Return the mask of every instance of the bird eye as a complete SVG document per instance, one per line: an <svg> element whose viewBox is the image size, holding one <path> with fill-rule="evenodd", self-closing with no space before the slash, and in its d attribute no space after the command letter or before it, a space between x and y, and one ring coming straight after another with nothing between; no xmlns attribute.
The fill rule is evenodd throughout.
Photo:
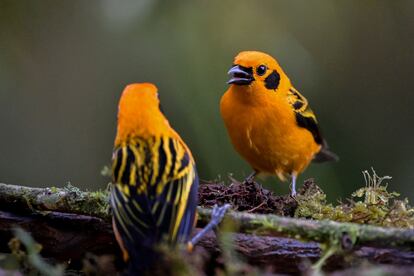
<svg viewBox="0 0 414 276"><path fill-rule="evenodd" d="M259 65L261 66L257 67L256 72L259 76L261 76L265 74L267 70L267 67L264 65Z"/></svg>

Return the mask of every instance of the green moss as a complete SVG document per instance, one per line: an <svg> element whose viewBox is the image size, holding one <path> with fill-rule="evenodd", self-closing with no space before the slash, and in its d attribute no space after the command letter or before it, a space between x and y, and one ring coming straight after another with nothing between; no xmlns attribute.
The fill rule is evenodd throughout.
<svg viewBox="0 0 414 276"><path fill-rule="evenodd" d="M90 198L92 199L91 202L95 202L96 203L93 207L92 205L93 208L98 208L94 210L97 211L100 213L108 213L109 207L109 193L107 190L103 191L100 190L96 191L89 193Z"/></svg>
<svg viewBox="0 0 414 276"><path fill-rule="evenodd" d="M407 199L401 200L396 198L400 195L395 192L388 192L388 188L387 184L383 184L384 180L391 180L390 176L379 177L372 168L372 175L367 171L363 171L363 175L366 183L365 187L359 189L353 193L347 203L340 203L336 206L327 203L326 196L322 190L314 191L311 193L297 196L298 207L295 212L295 217L302 218L310 218L320 220L324 219L342 222L349 222L382 226L406 228L414 228L414 208L411 207Z"/></svg>
<svg viewBox="0 0 414 276"><path fill-rule="evenodd" d="M60 209L58 210L90 215L94 215L103 218L109 219L109 193L107 190L103 191L85 192L69 183L63 189L53 188L47 189L47 192L40 192L33 198L30 199L38 205L43 205L42 209L51 210ZM27 199L29 207L31 201Z"/></svg>

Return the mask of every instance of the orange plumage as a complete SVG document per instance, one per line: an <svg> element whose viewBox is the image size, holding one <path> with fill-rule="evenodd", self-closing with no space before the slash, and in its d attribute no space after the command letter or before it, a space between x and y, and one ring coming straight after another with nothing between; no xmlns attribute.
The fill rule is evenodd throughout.
<svg viewBox="0 0 414 276"><path fill-rule="evenodd" d="M151 83L138 83L128 85L125 89L120 100L118 108L118 118L117 133L115 141L115 147L131 138L139 137L146 138L154 136L167 135L174 132L174 136L177 136L162 113L160 112L158 95L156 86Z"/></svg>
<svg viewBox="0 0 414 276"><path fill-rule="evenodd" d="M338 158L332 152L328 151L325 140L321 136L315 116L309 106L307 101L292 85L289 79L275 59L264 53L253 51L246 51L238 54L234 60L234 65L229 73L232 77L229 82L230 86L223 96L220 105L221 114L226 126L232 143L241 156L252 166L256 173L261 173L277 175L283 181L288 176L292 177L292 196L295 192L295 183L297 175L304 171L313 159L320 161L329 161Z"/></svg>

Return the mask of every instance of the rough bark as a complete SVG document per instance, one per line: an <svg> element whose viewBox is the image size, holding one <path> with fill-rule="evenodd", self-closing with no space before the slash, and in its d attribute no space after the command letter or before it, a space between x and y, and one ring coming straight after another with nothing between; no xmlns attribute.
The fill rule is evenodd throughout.
<svg viewBox="0 0 414 276"><path fill-rule="evenodd" d="M307 260L315 261L320 258L321 252L319 243L330 246L335 246L345 252L352 260L367 259L377 263L391 263L395 265L412 265L414 261L414 252L411 250L414 244L414 230L378 227L348 223L340 223L329 221L318 221L290 218L268 214L264 215L241 212L229 212L225 219L232 222L236 227L238 233L234 233L235 249L242 257L252 264L271 267L271 271L286 273L298 272L299 264ZM120 256L111 227L107 192L83 192L72 186L61 189L57 188L33 188L14 185L0 184L0 251L7 252L12 227L19 226L31 232L33 236L43 247L42 254L47 257L52 257L60 261L80 262L87 251L97 254L114 254ZM199 242L198 247L206 249L210 253L220 252L213 232ZM329 269L341 268L347 264L341 256L329 258L325 267ZM211 209L199 207L199 227L204 226L210 219Z"/></svg>
<svg viewBox="0 0 414 276"><path fill-rule="evenodd" d="M299 240L312 241L329 244L330 245L339 244L346 250L352 249L353 246L360 246L365 245L379 247L402 247L413 248L414 244L414 229L387 228L368 225L363 225L352 223L341 223L325 220L321 221L291 218L267 214L268 215L252 214L241 212L230 212L226 215L226 219L231 220L234 224L238 226L238 231L242 233L253 233L257 235L291 237ZM208 222L211 213L210 209L199 208L198 213L201 221Z"/></svg>
<svg viewBox="0 0 414 276"><path fill-rule="evenodd" d="M38 214L24 215L0 211L0 251L7 251L7 244L11 237L11 227L19 226L31 232L35 240L43 245L42 256L51 257L61 262L70 262L79 268L82 260L88 251L97 255L106 254L112 254L120 256L113 234L110 223L99 218L89 216L51 212L47 214ZM248 234L234 233L235 251L250 264L269 268L272 272L285 273L297 273L301 264L308 260L313 262L320 258L321 251L317 242L302 242L289 238L257 236ZM394 265L414 265L414 252L391 249L383 249L367 247L362 247L347 256L359 262L363 259L378 263L390 263ZM197 247L202 248L214 254L220 251L214 232L209 234L201 240ZM346 267L350 264L349 259L346 263L342 257L334 257L327 260L325 267L328 271Z"/></svg>
<svg viewBox="0 0 414 276"><path fill-rule="evenodd" d="M296 239L326 243L331 245L340 244L345 250L353 247L366 245L384 247L392 247L401 246L410 248L414 247L414 229L387 228L349 223L341 223L330 221L321 221L290 218L268 214L264 215L241 212L228 212L225 217L239 227L237 232L244 233L253 233L258 235L291 237ZM61 189L57 188L33 188L14 185L0 184L0 210L19 212L57 212L92 216L106 221L110 220L107 194L103 192L83 192L72 186ZM199 218L198 225L203 227L210 219L211 209L198 207Z"/></svg>

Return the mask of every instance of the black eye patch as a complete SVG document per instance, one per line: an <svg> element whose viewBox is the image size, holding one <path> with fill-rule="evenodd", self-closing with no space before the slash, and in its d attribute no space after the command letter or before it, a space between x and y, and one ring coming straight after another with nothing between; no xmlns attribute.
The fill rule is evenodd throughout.
<svg viewBox="0 0 414 276"><path fill-rule="evenodd" d="M274 71L266 77L265 82L265 87L268 89L277 89L278 86L280 81L280 75L275 71Z"/></svg>

